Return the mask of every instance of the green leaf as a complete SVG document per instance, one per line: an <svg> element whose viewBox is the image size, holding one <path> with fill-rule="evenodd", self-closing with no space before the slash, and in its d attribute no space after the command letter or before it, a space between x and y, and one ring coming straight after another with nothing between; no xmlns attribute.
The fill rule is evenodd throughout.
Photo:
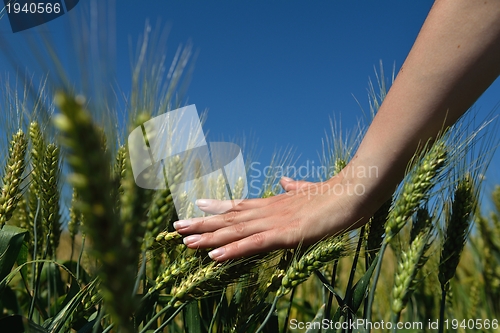
<svg viewBox="0 0 500 333"><path fill-rule="evenodd" d="M58 295L66 295L66 284L62 280L60 269L61 265L54 261L45 264L42 271L41 276L41 280L42 284L50 285L50 289ZM53 303L52 306L56 306ZM53 311L57 311L54 308Z"/></svg>
<svg viewBox="0 0 500 333"><path fill-rule="evenodd" d="M62 333L66 324L72 319L78 306L93 287L97 284L97 280L94 280L88 285L79 291L63 308L60 312L55 315L48 326L48 331L55 333Z"/></svg>
<svg viewBox="0 0 500 333"><path fill-rule="evenodd" d="M221 295L215 293L208 297L200 299L199 302L200 314L202 322L202 327L204 332L209 332L212 321L215 317L217 318L221 316L218 311L220 310L220 306L219 306L221 298L225 296L225 293Z"/></svg>
<svg viewBox="0 0 500 333"><path fill-rule="evenodd" d="M146 320L147 316L153 314L151 313L155 313L155 307L158 302L159 296L158 292L153 292L155 293L145 295L140 302L140 305L135 315L135 319L138 325L142 323Z"/></svg>
<svg viewBox="0 0 500 333"><path fill-rule="evenodd" d="M88 273L86 272L82 266L78 267L80 265L74 260L70 260L72 261L67 261L63 262L63 266L68 270L73 273L73 275L77 276L77 270L79 271L79 275L80 283L86 284L90 283L92 279Z"/></svg>
<svg viewBox="0 0 500 333"><path fill-rule="evenodd" d="M323 284L324 287L334 295L340 307L344 306L345 303L343 298L334 290L334 288L324 276L319 271L315 271L316 276L318 277Z"/></svg>
<svg viewBox="0 0 500 333"><path fill-rule="evenodd" d="M88 322L82 327L78 330L78 333L90 333L93 331L95 323L96 324L97 319L93 319ZM102 331L102 329L99 329L98 332ZM100 323L99 326L100 328Z"/></svg>
<svg viewBox="0 0 500 333"><path fill-rule="evenodd" d="M339 306L332 319L334 322L338 322L342 316L343 309L350 309L347 311L352 311L352 313L356 313L364 300L371 277L376 266L378 261L379 253L374 259L371 264L369 268L356 284L353 287L349 293L353 296L346 300L346 306ZM334 332L329 330L326 332Z"/></svg>
<svg viewBox="0 0 500 333"><path fill-rule="evenodd" d="M17 259L21 249L25 235L26 235L27 231L14 226L9 225L5 225L0 231L0 281L3 281L7 275L11 272L13 266ZM1 294L5 286L2 282L0 285L0 294Z"/></svg>
<svg viewBox="0 0 500 333"><path fill-rule="evenodd" d="M80 290L80 288L78 284L73 279L72 282L70 286L70 288L67 293L64 297L63 301L58 305L58 309L62 309L63 308L77 295Z"/></svg>
<svg viewBox="0 0 500 333"><path fill-rule="evenodd" d="M21 313L21 311L16 294L9 286L6 286L0 298L0 308L3 308L5 314L6 313ZM9 310L9 312L5 312L5 310Z"/></svg>
<svg viewBox="0 0 500 333"><path fill-rule="evenodd" d="M26 242L23 242L17 258L17 265L22 267L21 271L20 271L24 279L28 278L27 277L28 272L28 268L26 265L22 266L27 262L28 258L28 247Z"/></svg>
<svg viewBox="0 0 500 333"><path fill-rule="evenodd" d="M193 301L188 303L183 311L184 322L186 329L186 333L204 333L202 326L202 319L200 314L198 305L198 301Z"/></svg>
<svg viewBox="0 0 500 333"><path fill-rule="evenodd" d="M342 315L342 309L345 307L339 306L336 311L332 319L333 322L337 322L341 320L340 319ZM329 332L331 331L326 331Z"/></svg>
<svg viewBox="0 0 500 333"><path fill-rule="evenodd" d="M378 261L378 255L373 261L369 268L356 284L355 284L351 293L352 297L346 301L348 306L352 311L355 314L359 308L364 300L371 277L376 266Z"/></svg>

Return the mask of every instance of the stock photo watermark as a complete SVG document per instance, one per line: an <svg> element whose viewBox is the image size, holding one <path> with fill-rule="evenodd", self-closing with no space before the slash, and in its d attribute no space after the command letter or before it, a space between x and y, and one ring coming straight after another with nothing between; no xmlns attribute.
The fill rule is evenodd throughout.
<svg viewBox="0 0 500 333"><path fill-rule="evenodd" d="M249 182L249 194L253 196L259 196L262 189L262 178L265 177L278 180L284 177L289 177L296 180L311 179L329 179L334 173L335 168L323 165L316 165L314 161L307 160L305 163L299 166L264 166L259 162L254 162L250 164L248 176ZM379 171L377 166L358 166L356 167L348 167L343 169L339 172L339 176L345 180L341 183L337 183L331 184L322 182L321 186L312 184L308 187L303 187L289 194L303 193L311 196L327 192L334 195L364 195L366 191L365 186L360 183L354 184L349 179L379 178Z"/></svg>
<svg viewBox="0 0 500 333"><path fill-rule="evenodd" d="M4 7L3 11L7 14L10 24L13 33L21 32L46 23L64 15L71 10L78 4L80 0L4 0Z"/></svg>
<svg viewBox="0 0 500 333"><path fill-rule="evenodd" d="M439 330L439 319L423 321L402 321L398 322L382 321L371 321L359 318L359 319L344 321L336 321L325 319L318 321L300 321L292 318L289 322L290 329L297 330L350 330L355 332L359 332L369 330L381 330L383 331L396 329L400 330L423 331L424 329L429 330ZM441 323L446 330L451 329L455 330L462 329L466 331L473 330L491 329L496 330L500 327L498 319L492 319L470 318L461 320L457 319L445 320Z"/></svg>

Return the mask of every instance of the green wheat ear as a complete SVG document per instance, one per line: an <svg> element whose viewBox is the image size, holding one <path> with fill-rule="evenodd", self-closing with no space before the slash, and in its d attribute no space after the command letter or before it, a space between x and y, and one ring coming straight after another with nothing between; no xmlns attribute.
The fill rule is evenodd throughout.
<svg viewBox="0 0 500 333"><path fill-rule="evenodd" d="M403 227L411 216L416 211L418 207L429 195L429 191L435 183L439 171L445 164L447 153L446 144L441 141L434 144L420 162L408 179L404 182L402 191L395 200L394 205L389 213L385 229L386 237L384 242L389 243L393 238Z"/></svg>
<svg viewBox="0 0 500 333"><path fill-rule="evenodd" d="M415 213L419 206L429 198L429 191L437 181L439 173L446 163L447 149L445 142L441 139L432 145L421 159L419 154L413 157L418 159L418 163L413 168L411 172L405 179L401 190L394 201L393 206L388 215L385 227L385 235L379 255L376 269L374 275L371 289L368 297L366 317L371 320L373 301L375 296L375 292L382 265L382 261L386 248L405 225L409 218Z"/></svg>
<svg viewBox="0 0 500 333"><path fill-rule="evenodd" d="M46 148L43 162L42 181L43 179L42 196L42 208L43 224L44 228L50 232L48 254L51 257L55 256L57 248L59 244L62 227L60 220L59 208L60 208L59 202L60 194L59 190L60 158L60 149L54 144L49 144Z"/></svg>
<svg viewBox="0 0 500 333"><path fill-rule="evenodd" d="M34 240L28 243L29 253L33 255L33 259L43 257L44 245L47 231L42 224L42 203L41 199L43 190L43 182L42 178L43 172L43 164L46 146L43 135L38 122L35 121L30 124L29 128L31 168L31 181L28 190L29 222L30 239ZM37 253L34 253L35 245L35 240L37 244ZM36 233L36 239L35 238L35 231Z"/></svg>
<svg viewBox="0 0 500 333"><path fill-rule="evenodd" d="M0 229L4 226L5 223L9 221L21 197L22 193L21 183L23 174L26 166L25 157L27 146L27 139L24 133L20 130L15 134L13 136L9 148L9 156L4 170L3 185L0 200Z"/></svg>
<svg viewBox="0 0 500 333"><path fill-rule="evenodd" d="M445 316L446 301L451 302L450 281L456 272L460 257L468 237L473 215L476 209L477 203L477 193L474 181L469 173L462 179L460 179L454 192L454 196L451 205L451 213L446 221L446 228L444 236L444 240L441 251L438 276L441 288L440 319L440 323L439 332L443 332L444 325L443 324Z"/></svg>
<svg viewBox="0 0 500 333"><path fill-rule="evenodd" d="M69 209L69 219L67 227L72 244L74 243L76 236L79 232L82 220L81 215L77 208L74 206L76 205L78 200L77 198L77 194L76 190L73 189L71 204L70 208Z"/></svg>
<svg viewBox="0 0 500 333"><path fill-rule="evenodd" d="M387 219L392 203L392 198L384 203L375 213L369 221L367 225L366 238L366 251L369 258L370 262L374 260L382 244L384 233L384 225Z"/></svg>
<svg viewBox="0 0 500 333"><path fill-rule="evenodd" d="M189 269L182 274L182 278L171 290L172 299L169 303L170 306L177 307L194 299L203 298L211 295L222 290L227 286L239 281L257 267L270 260L273 254L260 254L253 257L222 263L218 263L214 261L203 262L209 260L208 256L201 260L197 260L198 266L193 268L193 262L197 263L193 257L187 258L184 262L186 266L181 268Z"/></svg>
<svg viewBox="0 0 500 333"><path fill-rule="evenodd" d="M430 246L430 241L432 237L432 221L426 209L420 208L417 213L416 220L413 225L410 238L410 244L409 248L401 253L394 281L392 309L393 313L393 322L397 322L402 311L408 302L417 283L416 277L418 272L426 262L428 258L426 253Z"/></svg>
<svg viewBox="0 0 500 333"><path fill-rule="evenodd" d="M21 196L15 210L10 219L9 224L17 226L20 228L27 230L29 229L28 218L28 209L26 200L25 196L21 195ZM25 236L26 243L29 242L29 238Z"/></svg>
<svg viewBox="0 0 500 333"><path fill-rule="evenodd" d="M101 264L99 274L102 280L103 297L114 320L121 332L132 333L134 329L130 321L136 305L131 299L134 290L135 276L137 270L136 261L131 260L131 256L137 256L136 248L127 247L123 242L124 235L126 231L115 210L116 202L113 194L116 189L111 173L111 160L107 151L103 149L104 145L101 131L93 123L90 115L83 106L84 102L82 98L74 98L64 93L58 92L54 98L62 113L55 118L55 124L62 133L61 141L68 150L67 160L72 170L69 180L77 192L77 210L81 212L85 220L85 233L91 239L94 253Z"/></svg>
<svg viewBox="0 0 500 333"><path fill-rule="evenodd" d="M463 249L468 237L472 220L473 214L475 210L477 202L477 198L475 186L473 180L469 174L464 179L460 180L455 191L451 209L451 215L447 221L445 236L441 254L439 269L439 280L443 290L448 282L455 274L460 258Z"/></svg>
<svg viewBox="0 0 500 333"><path fill-rule="evenodd" d="M330 237L312 246L310 250L299 259L293 261L284 274L281 282L281 286L277 293L277 297L281 297L287 294L294 287L307 280L313 272L321 268L328 263L339 258L346 253L347 244L343 237Z"/></svg>
<svg viewBox="0 0 500 333"><path fill-rule="evenodd" d="M123 182L125 177L127 165L127 160L128 156L127 149L125 145L121 145L118 149L116 153L114 168L113 169L116 189L115 196L116 206L116 210L119 211L121 203L120 202L120 198L123 194Z"/></svg>

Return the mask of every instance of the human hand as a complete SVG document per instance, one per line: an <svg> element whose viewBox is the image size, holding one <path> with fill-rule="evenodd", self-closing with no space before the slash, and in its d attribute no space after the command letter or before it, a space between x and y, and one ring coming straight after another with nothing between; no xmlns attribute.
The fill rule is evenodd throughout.
<svg viewBox="0 0 500 333"><path fill-rule="evenodd" d="M356 167L377 169L377 177L355 179L338 175L325 182L317 183L299 182L295 184L282 180L281 184L288 192L270 198L245 200L233 208L231 201L200 200L197 205L205 212L224 214L176 222L174 226L180 234L187 236L184 240L189 248L215 248L210 254L213 260L222 261L280 248L292 248L302 243L308 245L321 239L363 224L392 194L403 176L408 163L420 145L437 136L440 131L452 124L465 112L500 74L500 27L498 23L500 12L498 1L485 2L480 6L470 1L436 1L414 45L371 124L350 164L354 161L352 170L356 171ZM362 196L352 192L360 185L366 190Z"/></svg>
<svg viewBox="0 0 500 333"><path fill-rule="evenodd" d="M211 258L217 261L223 261L281 248L294 248L300 244L309 245L324 238L363 224L372 213L365 210L365 196L354 193L354 184L344 181L344 177L336 176L325 182L314 183L283 178L280 182L286 192L269 198L244 200L234 207L230 200L222 201L207 199L198 200L197 205L204 212L221 215L201 217L175 222L174 226L179 233L185 236L184 243L191 248L216 248L209 253Z"/></svg>

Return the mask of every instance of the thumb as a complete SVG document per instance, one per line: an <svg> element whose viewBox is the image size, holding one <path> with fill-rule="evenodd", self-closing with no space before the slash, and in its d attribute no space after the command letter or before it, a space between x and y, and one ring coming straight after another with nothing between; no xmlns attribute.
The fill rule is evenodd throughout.
<svg viewBox="0 0 500 333"><path fill-rule="evenodd" d="M294 191L304 187L310 186L313 183L305 181L301 180L295 180L291 178L287 177L282 177L280 181L280 184L285 191Z"/></svg>

